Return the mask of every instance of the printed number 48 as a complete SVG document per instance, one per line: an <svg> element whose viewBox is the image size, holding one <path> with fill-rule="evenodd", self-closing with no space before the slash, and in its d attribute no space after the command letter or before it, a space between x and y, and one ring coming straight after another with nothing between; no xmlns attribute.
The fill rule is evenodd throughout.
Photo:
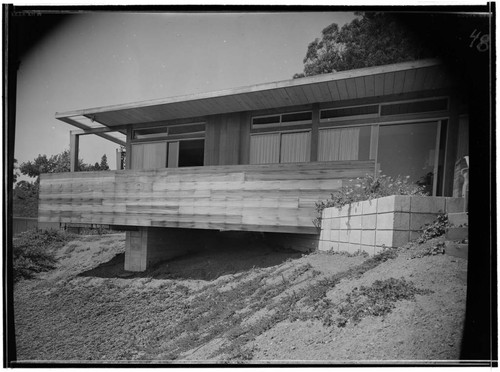
<svg viewBox="0 0 500 372"><path fill-rule="evenodd" d="M489 34L484 34L484 35L480 37L481 33L476 29L471 33L470 38L474 39L472 40L469 46L470 47L472 48L477 39L479 38L479 42L476 46L477 50L481 52L487 51L489 48Z"/></svg>

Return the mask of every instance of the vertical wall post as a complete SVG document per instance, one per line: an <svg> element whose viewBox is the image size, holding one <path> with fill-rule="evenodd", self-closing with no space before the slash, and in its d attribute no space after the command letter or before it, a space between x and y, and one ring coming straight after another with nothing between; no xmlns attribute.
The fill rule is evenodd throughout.
<svg viewBox="0 0 500 372"><path fill-rule="evenodd" d="M319 117L320 111L319 104L313 104L312 109L312 128L311 133L310 162L314 162L318 160L318 153L319 133L319 123L320 119Z"/></svg>
<svg viewBox="0 0 500 372"><path fill-rule="evenodd" d="M450 95L449 100L449 122L447 128L447 132L445 152L443 186L443 196L451 196L453 191L453 184L455 165L457 158L457 149L459 122L458 97L455 95Z"/></svg>
<svg viewBox="0 0 500 372"><path fill-rule="evenodd" d="M79 170L78 167L79 145L79 135L74 133L70 131L70 172L75 172Z"/></svg>
<svg viewBox="0 0 500 372"><path fill-rule="evenodd" d="M122 168L121 159L122 153L121 149L116 149L116 168L117 170L121 170Z"/></svg>
<svg viewBox="0 0 500 372"><path fill-rule="evenodd" d="M127 129L126 148L126 154L125 163L126 161L125 167L128 171L129 170L131 169L132 159L132 153L131 149L132 147L131 142L133 133L132 131L132 127L128 127Z"/></svg>

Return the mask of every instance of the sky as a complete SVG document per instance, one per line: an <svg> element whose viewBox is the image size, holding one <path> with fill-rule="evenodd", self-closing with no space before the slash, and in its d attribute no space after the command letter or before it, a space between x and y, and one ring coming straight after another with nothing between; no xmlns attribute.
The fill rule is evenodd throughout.
<svg viewBox="0 0 500 372"><path fill-rule="evenodd" d="M303 70L303 60L309 43L321 35L321 30L333 22L343 25L355 18L352 12L245 13L144 13L92 12L71 17L48 34L23 57L18 72L15 148L15 157L19 163L35 159L39 154L56 155L69 147L69 134L75 127L55 119L55 113L95 107L206 92L290 79L294 74ZM119 146L94 135L80 136L80 157L87 163L99 162L102 155L106 153L111 170L116 168L116 150Z"/></svg>

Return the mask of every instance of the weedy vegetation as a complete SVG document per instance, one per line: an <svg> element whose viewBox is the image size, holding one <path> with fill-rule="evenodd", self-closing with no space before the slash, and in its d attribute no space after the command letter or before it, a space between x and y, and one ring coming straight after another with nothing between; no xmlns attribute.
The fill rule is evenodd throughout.
<svg viewBox="0 0 500 372"><path fill-rule="evenodd" d="M55 254L58 249L62 247L68 242L74 239L76 236L60 230L37 230L33 229L19 234L13 239L13 266L14 282L24 279L32 279L36 273L45 272L54 269L57 261Z"/></svg>
<svg viewBox="0 0 500 372"><path fill-rule="evenodd" d="M395 178L386 175L372 176L358 177L350 183L333 192L329 199L316 202L316 208L317 216L313 221L314 225L319 229L321 228L321 217L324 209L331 207L341 208L349 204L394 195L408 195L427 196L425 189L417 184L411 183L409 181L410 176L403 177L399 176Z"/></svg>

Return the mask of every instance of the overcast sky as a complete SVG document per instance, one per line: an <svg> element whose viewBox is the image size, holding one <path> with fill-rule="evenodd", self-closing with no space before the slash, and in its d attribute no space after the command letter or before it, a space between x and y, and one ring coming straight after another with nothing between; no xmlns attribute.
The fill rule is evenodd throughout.
<svg viewBox="0 0 500 372"><path fill-rule="evenodd" d="M54 118L55 113L73 110L211 91L289 79L304 68L302 62L309 42L321 36L321 30L333 22L341 25L354 19L353 13L228 13L91 13L75 16L59 26L41 41L37 43L23 59L18 71L15 156L19 163L33 159L39 154L54 155L69 147L69 131L75 128ZM95 136L82 136L80 142L80 156L87 163L96 163L106 153L110 167L115 170L115 150L120 146Z"/></svg>

